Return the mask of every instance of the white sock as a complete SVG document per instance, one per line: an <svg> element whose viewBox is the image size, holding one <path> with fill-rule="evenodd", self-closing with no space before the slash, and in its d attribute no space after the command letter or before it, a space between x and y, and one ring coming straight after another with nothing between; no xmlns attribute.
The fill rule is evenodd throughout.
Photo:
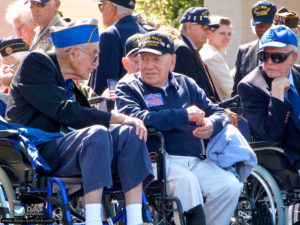
<svg viewBox="0 0 300 225"><path fill-rule="evenodd" d="M93 203L95 204L89 204L85 205L85 209L86 223L84 224L89 225L102 225L102 220L101 216L102 204L98 203Z"/></svg>
<svg viewBox="0 0 300 225"><path fill-rule="evenodd" d="M141 224L143 223L142 216L142 204L131 204L126 206L126 207L127 225L136 225Z"/></svg>

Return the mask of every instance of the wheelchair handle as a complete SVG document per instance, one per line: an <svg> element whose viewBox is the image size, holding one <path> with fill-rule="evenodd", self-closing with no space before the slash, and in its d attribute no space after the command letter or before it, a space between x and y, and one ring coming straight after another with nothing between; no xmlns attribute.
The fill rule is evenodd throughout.
<svg viewBox="0 0 300 225"><path fill-rule="evenodd" d="M235 107L239 107L241 104L240 99L238 95L235 96L229 99L223 101L219 103L219 107L224 108Z"/></svg>

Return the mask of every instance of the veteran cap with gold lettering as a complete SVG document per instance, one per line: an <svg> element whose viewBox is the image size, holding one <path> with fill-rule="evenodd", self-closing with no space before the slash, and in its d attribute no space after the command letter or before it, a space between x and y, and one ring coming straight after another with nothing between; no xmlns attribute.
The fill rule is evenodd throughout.
<svg viewBox="0 0 300 225"><path fill-rule="evenodd" d="M272 24L273 22L274 16L277 10L275 5L268 1L265 0L261 1L256 2L252 8L252 18L253 16L252 26L256 26L258 24L263 23L267 23Z"/></svg>
<svg viewBox="0 0 300 225"><path fill-rule="evenodd" d="M6 38L1 40L0 43L0 53L2 57L3 57L14 54L15 53L25 51L29 51L29 48L27 44L20 38L14 37L9 37L11 38Z"/></svg>
<svg viewBox="0 0 300 225"><path fill-rule="evenodd" d="M147 53L152 53L158 55L164 55L168 53L173 54L174 54L174 44L172 40L169 37L162 33L155 31L144 34L141 38L138 53L149 52Z"/></svg>

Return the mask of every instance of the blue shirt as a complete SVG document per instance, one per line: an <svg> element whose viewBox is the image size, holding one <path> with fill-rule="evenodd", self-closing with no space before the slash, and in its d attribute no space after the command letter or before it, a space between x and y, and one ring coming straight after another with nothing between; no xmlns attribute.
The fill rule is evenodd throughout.
<svg viewBox="0 0 300 225"><path fill-rule="evenodd" d="M173 73L169 73L169 85L165 91L161 88L152 87L145 83L141 80L140 73L130 75L118 83L116 91L116 105L118 110L122 113L139 118L144 121L146 127L153 127L159 130L164 134L166 151L170 154L174 155L191 156L199 157L202 152L201 143L200 139L194 136L192 132L198 126L193 122L189 121L186 109L190 106L195 105L204 111L206 116L210 118L214 127L212 137L218 132L230 121L225 111L214 104L207 98L203 90L197 86L194 80L184 75ZM150 147L154 145L150 142Z"/></svg>

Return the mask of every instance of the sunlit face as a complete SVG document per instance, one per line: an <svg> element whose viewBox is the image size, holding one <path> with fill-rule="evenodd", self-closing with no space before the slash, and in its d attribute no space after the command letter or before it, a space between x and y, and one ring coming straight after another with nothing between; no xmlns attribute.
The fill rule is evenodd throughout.
<svg viewBox="0 0 300 225"><path fill-rule="evenodd" d="M209 27L198 24L192 24L191 28L190 26L190 31L189 33L191 37L190 38L193 42L196 47L202 47L204 43L206 43L208 35L208 28Z"/></svg>
<svg viewBox="0 0 300 225"><path fill-rule="evenodd" d="M55 0L53 3L53 0L51 0L46 3L39 3L34 1L30 1L30 8L32 15L34 21L42 28L43 28L48 25L54 16L56 14L60 4L60 2L59 0Z"/></svg>
<svg viewBox="0 0 300 225"><path fill-rule="evenodd" d="M175 65L176 57L176 55L166 54L162 56L151 53L141 53L140 56L140 67L141 77L144 82L151 86L156 87L162 87L166 85L168 78L169 72L173 70Z"/></svg>
<svg viewBox="0 0 300 225"><path fill-rule="evenodd" d="M135 53L133 53L127 57L127 65L128 69L127 67L128 74L136 73L137 72L140 70L140 66L139 57L138 55L135 55Z"/></svg>
<svg viewBox="0 0 300 225"><path fill-rule="evenodd" d="M296 52L292 52L285 61L281 63L274 63L270 58L265 62L262 63L264 69L267 74L270 78L277 78L283 76L288 76L290 68L296 62L297 58L297 54ZM270 47L264 48L264 51L268 53L286 53L290 52L287 45L287 47L280 48Z"/></svg>
<svg viewBox="0 0 300 225"><path fill-rule="evenodd" d="M255 30L257 35L259 38L260 40L261 38L266 31L273 25L269 23L259 23L261 24L257 24L255 27Z"/></svg>
<svg viewBox="0 0 300 225"><path fill-rule="evenodd" d="M220 27L213 32L211 30L209 35L210 43L219 51L220 51L227 47L230 44L232 35L232 29L230 25L220 25Z"/></svg>
<svg viewBox="0 0 300 225"><path fill-rule="evenodd" d="M98 66L99 62L99 56L98 58L99 53L98 46L98 42L94 42L88 44L81 48L77 48L78 53L76 58L73 63L74 70L77 76L78 76L77 79L82 80L80 79L87 80L88 80L91 72Z"/></svg>
<svg viewBox="0 0 300 225"><path fill-rule="evenodd" d="M111 26L114 22L113 17L113 15L115 11L116 10L114 5L110 2L106 0L102 2L102 8L101 12L103 25L109 27L107 26Z"/></svg>
<svg viewBox="0 0 300 225"><path fill-rule="evenodd" d="M34 30L36 26L32 23L27 24L20 21L20 19L16 18L13 22L15 28L16 36L22 38L24 42L30 46L35 34L35 32Z"/></svg>

